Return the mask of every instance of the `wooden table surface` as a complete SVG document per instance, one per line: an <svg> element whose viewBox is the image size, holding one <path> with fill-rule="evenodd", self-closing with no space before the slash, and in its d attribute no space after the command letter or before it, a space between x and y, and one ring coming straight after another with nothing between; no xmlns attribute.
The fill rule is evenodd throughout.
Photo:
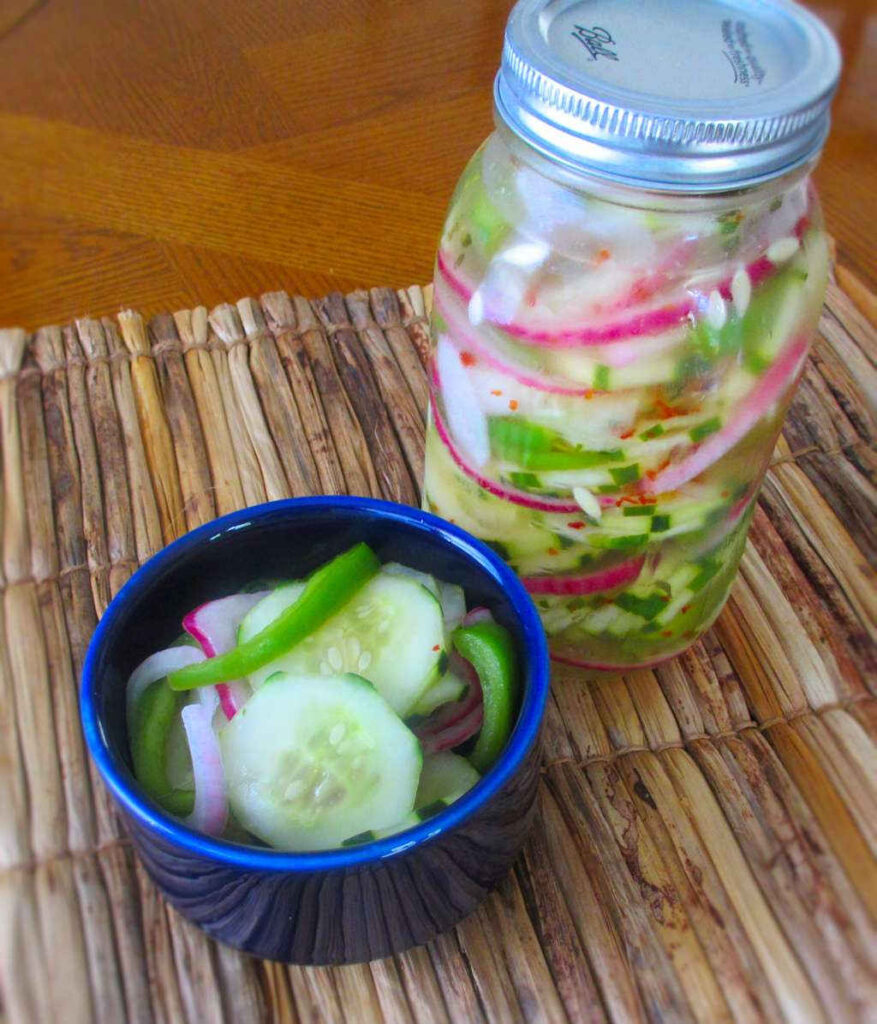
<svg viewBox="0 0 877 1024"><path fill-rule="evenodd" d="M398 286L429 280L434 248L452 187L466 160L491 127L491 90L510 0L439 3L434 0L246 0L0 0L0 324L27 326L135 306L147 313L224 300L279 287L311 295L375 284ZM836 32L845 55L845 74L835 103L833 132L817 175L845 286L855 295L857 281L877 287L872 237L877 221L874 172L877 18L868 0L825 0L812 6Z"/></svg>

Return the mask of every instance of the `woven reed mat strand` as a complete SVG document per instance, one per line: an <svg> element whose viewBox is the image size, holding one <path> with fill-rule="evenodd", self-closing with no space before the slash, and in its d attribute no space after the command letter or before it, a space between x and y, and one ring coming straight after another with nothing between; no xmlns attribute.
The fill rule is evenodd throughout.
<svg viewBox="0 0 877 1024"><path fill-rule="evenodd" d="M739 579L724 614L702 642L667 665L595 684L558 670L547 717L544 780L538 825L515 869L480 911L428 946L367 966L309 969L258 962L214 944L163 904L137 863L86 757L77 719L76 685L87 641L106 604L138 564L183 531L248 503L317 492L351 492L416 503L421 475L428 341L424 292L377 289L311 302L282 293L143 320L137 313L0 336L0 437L3 473L0 680L0 963L3 1015L11 1022L229 1021L494 1022L864 1020L875 1007L877 796L877 624L874 453L877 343L872 329L833 282L817 342L763 491Z"/></svg>

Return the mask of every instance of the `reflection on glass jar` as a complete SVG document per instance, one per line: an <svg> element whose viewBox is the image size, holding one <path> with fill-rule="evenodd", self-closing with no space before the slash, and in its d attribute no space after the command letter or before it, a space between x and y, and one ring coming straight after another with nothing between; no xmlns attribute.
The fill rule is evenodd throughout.
<svg viewBox="0 0 877 1024"><path fill-rule="evenodd" d="M523 116L535 87L512 58L521 51L536 69L545 56L526 36L527 20L557 7L523 0L511 17L497 90L498 128L469 162L452 200L437 255L434 293L432 391L424 488L425 505L495 546L523 578L541 612L554 655L590 667L636 667L670 656L696 640L720 612L737 569L760 484L808 352L825 292L829 257L818 203L808 176L826 133L795 136L773 139L765 128L760 167L744 128L737 162L731 136L721 165L709 147L681 143L675 153L644 140L654 159L649 180L639 180L630 135L599 139L603 152L580 149L588 125L569 125L569 102L555 96L556 116L540 83L540 123ZM805 17L834 58L823 93L824 117L838 67L826 30ZM598 94L602 85L578 62L576 90ZM757 117L776 116L776 87ZM628 102L647 107L653 97L635 90ZM558 124L571 134L567 142L547 132ZM798 85L786 102L805 100Z"/></svg>

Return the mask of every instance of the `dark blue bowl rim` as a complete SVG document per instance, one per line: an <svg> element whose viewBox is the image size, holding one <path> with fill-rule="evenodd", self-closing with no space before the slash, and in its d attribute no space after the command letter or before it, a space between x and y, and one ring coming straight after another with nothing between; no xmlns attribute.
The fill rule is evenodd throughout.
<svg viewBox="0 0 877 1024"><path fill-rule="evenodd" d="M82 671L80 710L87 747L106 785L123 808L141 825L186 852L244 870L287 872L308 872L347 869L398 856L455 829L491 799L514 774L537 739L548 696L550 672L546 638L536 608L517 576L494 551L464 530L436 516L416 508L382 500L347 496L319 496L279 500L235 511L192 530L162 549L133 574L106 609L91 639ZM441 544L450 544L500 584L520 624L528 665L523 681L523 704L517 725L499 760L475 787L440 814L401 834L359 846L309 853L296 853L244 846L205 836L162 812L129 784L106 743L96 707L97 661L105 636L125 605L136 600L141 587L187 549L220 532L242 528L263 517L306 510L327 512L340 508L415 525Z"/></svg>

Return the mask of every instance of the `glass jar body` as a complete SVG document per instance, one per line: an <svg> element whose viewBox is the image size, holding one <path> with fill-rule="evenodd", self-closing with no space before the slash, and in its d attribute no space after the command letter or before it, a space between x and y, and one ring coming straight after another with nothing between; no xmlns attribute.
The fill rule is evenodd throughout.
<svg viewBox="0 0 877 1024"><path fill-rule="evenodd" d="M803 171L748 190L709 196L641 192L582 177L550 163L500 127L471 159L452 198L436 262L432 328L434 345L424 487L424 505L493 545L521 575L539 608L554 656L592 669L643 666L673 655L693 642L719 615L738 567L759 488L815 331L827 280L828 252L816 195Z"/></svg>

